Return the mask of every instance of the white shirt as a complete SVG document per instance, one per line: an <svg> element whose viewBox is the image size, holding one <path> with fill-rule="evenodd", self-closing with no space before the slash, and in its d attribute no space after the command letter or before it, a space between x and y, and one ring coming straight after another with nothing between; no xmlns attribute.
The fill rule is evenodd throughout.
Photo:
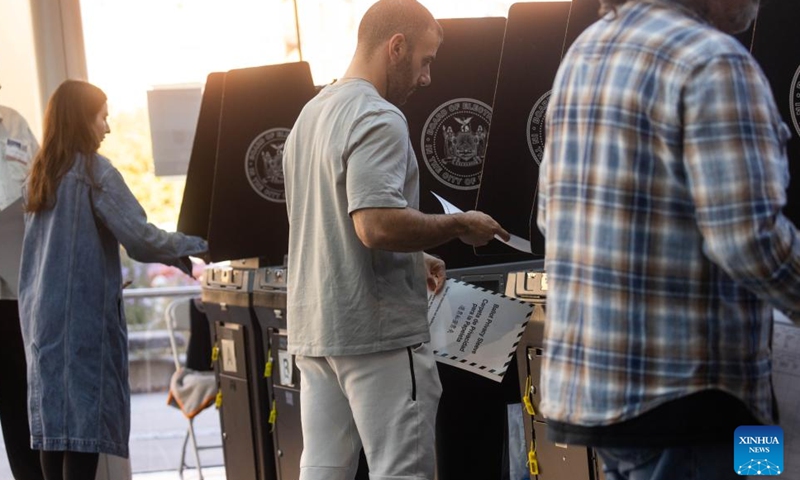
<svg viewBox="0 0 800 480"><path fill-rule="evenodd" d="M22 187L33 159L39 148L38 143L24 118L17 111L0 105L0 246L0 300L17 299L19 265L24 226L22 203Z"/></svg>

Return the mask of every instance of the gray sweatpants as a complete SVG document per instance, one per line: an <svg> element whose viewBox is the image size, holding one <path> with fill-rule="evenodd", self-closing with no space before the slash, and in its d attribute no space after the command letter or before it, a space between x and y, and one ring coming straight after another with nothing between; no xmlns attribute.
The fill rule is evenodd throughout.
<svg viewBox="0 0 800 480"><path fill-rule="evenodd" d="M435 468L434 438L436 413L441 392L437 368L429 344L371 354L328 357L296 357L297 365L301 372L301 412L304 447L301 459L301 480L353 480L357 468L359 452L363 445L372 480L433 480Z"/></svg>

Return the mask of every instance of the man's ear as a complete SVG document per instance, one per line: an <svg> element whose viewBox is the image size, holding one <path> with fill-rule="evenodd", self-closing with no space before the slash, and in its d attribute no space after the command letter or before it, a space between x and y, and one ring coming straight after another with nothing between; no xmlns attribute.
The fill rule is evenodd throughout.
<svg viewBox="0 0 800 480"><path fill-rule="evenodd" d="M408 44L405 38L404 34L398 33L390 38L388 43L389 53L389 58L392 63L396 63L406 55L408 48Z"/></svg>

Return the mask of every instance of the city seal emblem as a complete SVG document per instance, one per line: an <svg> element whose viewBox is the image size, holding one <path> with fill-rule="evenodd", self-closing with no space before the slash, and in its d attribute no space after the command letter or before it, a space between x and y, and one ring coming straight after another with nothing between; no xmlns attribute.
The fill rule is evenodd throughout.
<svg viewBox="0 0 800 480"><path fill-rule="evenodd" d="M551 91L548 91L537 100L532 109L529 115L527 123L527 142L532 156L537 165L540 165L542 160L545 141L545 116L551 95Z"/></svg>
<svg viewBox="0 0 800 480"><path fill-rule="evenodd" d="M459 190L473 190L479 187L481 174L486 151L489 127L492 115L491 107L480 101L469 98L457 98L442 104L433 111L424 124L421 139L421 150L424 163L428 169L438 181L447 186Z"/></svg>
<svg viewBox="0 0 800 480"><path fill-rule="evenodd" d="M261 133L252 141L247 151L245 161L245 172L250 185L258 195L269 201L277 203L285 203L285 192L282 160L284 144L290 130L286 128L272 128Z"/></svg>
<svg viewBox="0 0 800 480"><path fill-rule="evenodd" d="M794 128L798 135L800 135L800 65L794 75L791 86L790 97L790 112Z"/></svg>

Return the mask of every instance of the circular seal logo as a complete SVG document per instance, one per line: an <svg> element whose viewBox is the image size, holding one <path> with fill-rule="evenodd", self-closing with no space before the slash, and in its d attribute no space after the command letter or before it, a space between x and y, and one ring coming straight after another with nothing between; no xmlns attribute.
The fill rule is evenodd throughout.
<svg viewBox="0 0 800 480"><path fill-rule="evenodd" d="M548 91L537 100L532 109L529 115L527 123L527 142L532 156L537 165L540 165L542 160L545 141L545 116L551 95L552 91Z"/></svg>
<svg viewBox="0 0 800 480"><path fill-rule="evenodd" d="M442 104L433 111L424 124L421 140L421 149L424 163L437 180L449 187L460 190L473 190L479 187L481 174L487 146L488 131L491 120L492 108L483 102L469 98L457 98Z"/></svg>
<svg viewBox="0 0 800 480"><path fill-rule="evenodd" d="M790 111L793 124L798 135L800 135L800 65L794 75L791 87L790 96Z"/></svg>
<svg viewBox="0 0 800 480"><path fill-rule="evenodd" d="M252 141L246 153L245 168L247 178L254 191L267 200L278 203L285 203L285 195L284 178L282 166L282 160L284 144L290 130L286 128L272 128L261 133Z"/></svg>

